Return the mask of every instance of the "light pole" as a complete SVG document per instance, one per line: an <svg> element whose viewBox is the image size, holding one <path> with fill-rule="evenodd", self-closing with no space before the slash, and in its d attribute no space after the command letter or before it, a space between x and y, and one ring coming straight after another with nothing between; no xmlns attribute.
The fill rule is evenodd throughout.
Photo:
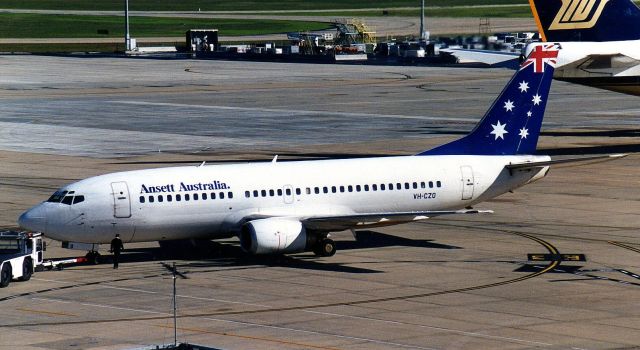
<svg viewBox="0 0 640 350"><path fill-rule="evenodd" d="M129 9L128 11L129 5L129 1L125 0L125 51L130 51L131 49L131 41L129 27Z"/></svg>
<svg viewBox="0 0 640 350"><path fill-rule="evenodd" d="M423 40L425 39L424 34L425 33L424 28L424 19L425 15L424 11L425 9L425 5L424 0L422 0L421 3L421 15L420 28L420 32L419 36L421 40Z"/></svg>

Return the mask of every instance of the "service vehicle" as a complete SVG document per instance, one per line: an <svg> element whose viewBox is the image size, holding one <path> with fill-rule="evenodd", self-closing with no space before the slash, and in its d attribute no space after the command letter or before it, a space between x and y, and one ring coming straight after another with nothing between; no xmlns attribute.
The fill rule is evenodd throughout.
<svg viewBox="0 0 640 350"><path fill-rule="evenodd" d="M42 265L43 261L43 252L45 248L41 233L20 232L12 231L2 231L0 234L0 288L8 286L12 280L26 281L30 279L35 270L36 266Z"/></svg>

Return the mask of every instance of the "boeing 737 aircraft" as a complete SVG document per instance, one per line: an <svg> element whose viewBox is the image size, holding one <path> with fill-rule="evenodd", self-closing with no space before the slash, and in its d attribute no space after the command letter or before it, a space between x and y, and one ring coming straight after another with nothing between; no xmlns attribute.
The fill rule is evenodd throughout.
<svg viewBox="0 0 640 350"><path fill-rule="evenodd" d="M530 0L531 8L543 41L559 44L562 49L558 56L554 78L561 80L634 95L640 95L640 10L632 0ZM461 59L492 64L503 64L508 61L516 59L513 54L497 52L473 50L450 50L453 54ZM531 51L544 44L534 43L526 48L525 56L529 55Z"/></svg>
<svg viewBox="0 0 640 350"><path fill-rule="evenodd" d="M290 253L312 251L321 257L335 254L335 244L328 236L329 232L404 223L442 215L476 213L481 211L465 209L544 177L553 161L547 156L534 156L552 78L554 58L558 52L551 44L526 60L473 131L461 139L412 156L335 160L257 163L189 166L120 172L89 178L66 186L57 191L46 201L30 209L20 216L19 225L25 229L42 232L50 238L67 242L107 243L118 233L125 242L158 241L200 238L213 239L238 235L243 250L255 254Z"/></svg>

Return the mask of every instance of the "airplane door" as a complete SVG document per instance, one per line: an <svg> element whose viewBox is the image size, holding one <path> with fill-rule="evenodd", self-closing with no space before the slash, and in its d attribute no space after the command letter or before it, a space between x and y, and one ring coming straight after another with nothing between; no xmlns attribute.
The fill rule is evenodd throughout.
<svg viewBox="0 0 640 350"><path fill-rule="evenodd" d="M474 190L474 175L471 166L461 166L461 171L462 179L461 177L462 187L462 200L469 200L473 198Z"/></svg>
<svg viewBox="0 0 640 350"><path fill-rule="evenodd" d="M291 185L285 185L283 188L284 193L283 194L283 199L286 204L292 204L294 201L293 189Z"/></svg>
<svg viewBox="0 0 640 350"><path fill-rule="evenodd" d="M126 182L113 182L111 184L114 203L114 217L119 218L127 218L131 217L131 206L129 192L128 187Z"/></svg>

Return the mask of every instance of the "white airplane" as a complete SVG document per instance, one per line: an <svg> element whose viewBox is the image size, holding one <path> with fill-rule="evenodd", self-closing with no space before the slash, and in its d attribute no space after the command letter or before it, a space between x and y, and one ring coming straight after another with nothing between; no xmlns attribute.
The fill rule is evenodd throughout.
<svg viewBox="0 0 640 350"><path fill-rule="evenodd" d="M558 55L554 77L559 80L640 96L640 8L631 0L530 0L532 12L543 41L558 44L562 49ZM516 54L475 50L457 50L449 51L461 60L481 62L493 65L504 64L512 60L517 60ZM525 50L525 57L542 45L549 45L542 43L531 43Z"/></svg>
<svg viewBox="0 0 640 350"><path fill-rule="evenodd" d="M256 163L176 167L120 172L89 178L63 187L44 202L20 215L19 224L24 229L43 232L48 237L65 242L107 243L118 233L125 242L180 240L199 238L211 239L238 236L243 250L255 254L290 253L312 251L324 257L335 254L335 243L327 236L330 232L411 222L441 215L479 213L483 211L465 209L544 177L553 162L550 157L534 155L553 74L553 59L532 57L526 61L473 131L463 138L417 155L361 159L284 162ZM554 47L543 48L545 55L558 55Z"/></svg>

